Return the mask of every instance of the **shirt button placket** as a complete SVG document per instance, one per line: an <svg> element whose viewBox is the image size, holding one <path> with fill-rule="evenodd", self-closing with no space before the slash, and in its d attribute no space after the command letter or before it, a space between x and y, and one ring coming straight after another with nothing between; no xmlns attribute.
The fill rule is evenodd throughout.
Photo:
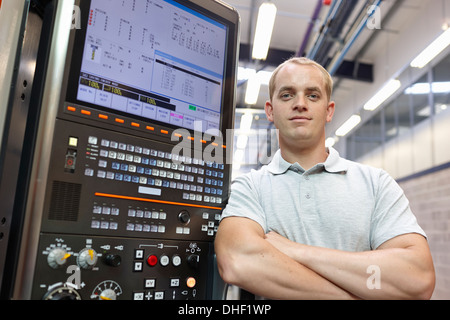
<svg viewBox="0 0 450 320"><path fill-rule="evenodd" d="M303 175L306 188L305 187L306 192L305 197L308 201L309 200L312 198L310 190L311 190L310 187L311 184L309 183L310 179L309 175L306 174L305 176L305 174Z"/></svg>

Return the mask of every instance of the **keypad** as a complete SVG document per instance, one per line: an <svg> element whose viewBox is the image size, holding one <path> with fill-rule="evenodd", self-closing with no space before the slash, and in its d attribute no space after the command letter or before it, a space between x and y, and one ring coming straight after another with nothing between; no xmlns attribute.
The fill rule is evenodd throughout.
<svg viewBox="0 0 450 320"><path fill-rule="evenodd" d="M210 204L221 204L224 197L224 165L191 157L180 156L172 153L136 145L128 144L118 141L113 141L91 136L88 140L89 146L98 152L97 163L97 168L85 168L85 175L90 177L132 184L140 186L139 192L154 195L161 195L164 190L179 190L179 200L187 201L202 202Z"/></svg>

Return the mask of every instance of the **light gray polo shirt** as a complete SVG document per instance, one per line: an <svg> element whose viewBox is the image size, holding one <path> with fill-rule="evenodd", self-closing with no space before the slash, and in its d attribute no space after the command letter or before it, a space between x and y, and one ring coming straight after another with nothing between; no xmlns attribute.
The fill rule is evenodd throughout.
<svg viewBox="0 0 450 320"><path fill-rule="evenodd" d="M306 171L297 163L291 164L284 160L279 150L270 164L239 177L232 184L229 202L223 213L223 219L234 216L248 218L258 223L267 232L274 231L293 241L304 244L355 252L372 250L377 248L386 241L403 234L416 233L426 236L410 209L408 201L400 187L385 171L360 164L341 158L335 149L329 148L329 155L326 161Z"/></svg>

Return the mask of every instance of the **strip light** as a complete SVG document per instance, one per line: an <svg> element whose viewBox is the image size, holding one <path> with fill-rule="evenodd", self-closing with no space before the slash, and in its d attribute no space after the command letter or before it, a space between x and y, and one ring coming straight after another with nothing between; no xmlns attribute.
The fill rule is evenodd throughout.
<svg viewBox="0 0 450 320"><path fill-rule="evenodd" d="M405 94L420 95L428 94L431 92L430 91L435 94L444 94L450 92L450 82L433 82L430 87L430 83L417 83L413 85L405 90Z"/></svg>
<svg viewBox="0 0 450 320"><path fill-rule="evenodd" d="M275 21L277 12L277 8L274 3L268 2L264 2L260 7L257 22L252 55L253 59L262 60L266 60L272 36Z"/></svg>
<svg viewBox="0 0 450 320"><path fill-rule="evenodd" d="M446 48L450 45L450 28L444 32L436 39L423 51L410 63L411 67L418 68L422 68L425 66L438 55Z"/></svg>
<svg viewBox="0 0 450 320"><path fill-rule="evenodd" d="M401 86L401 82L398 80L391 80L376 94L364 105L364 109L368 111L372 111L376 110L379 106L396 92Z"/></svg>
<svg viewBox="0 0 450 320"><path fill-rule="evenodd" d="M361 121L361 117L358 115L353 115L350 119L345 122L336 132L336 136L340 137L344 137L345 136L357 126Z"/></svg>

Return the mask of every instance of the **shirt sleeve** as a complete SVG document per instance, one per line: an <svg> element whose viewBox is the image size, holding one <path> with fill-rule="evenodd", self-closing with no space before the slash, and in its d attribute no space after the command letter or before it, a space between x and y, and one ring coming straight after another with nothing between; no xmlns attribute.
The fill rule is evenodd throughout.
<svg viewBox="0 0 450 320"><path fill-rule="evenodd" d="M229 201L222 214L222 219L230 217L239 217L251 219L256 222L267 232L266 225L266 220L264 211L260 203L258 190L253 181L250 173L239 177L234 180L231 186L231 191Z"/></svg>
<svg viewBox="0 0 450 320"><path fill-rule="evenodd" d="M393 178L388 175L385 171L381 170L379 178L379 184L377 190L375 208L372 217L371 232L370 237L372 249L376 249L385 242L398 236L406 234L415 233L422 235L426 237L425 233L419 225L415 216L409 207L409 202L401 188Z"/></svg>

